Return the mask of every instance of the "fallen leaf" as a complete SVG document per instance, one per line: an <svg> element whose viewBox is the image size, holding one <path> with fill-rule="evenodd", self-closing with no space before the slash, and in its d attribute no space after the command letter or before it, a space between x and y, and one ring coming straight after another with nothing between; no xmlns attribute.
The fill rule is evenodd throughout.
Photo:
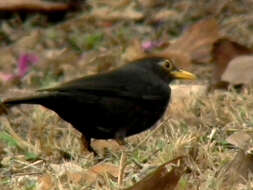
<svg viewBox="0 0 253 190"><path fill-rule="evenodd" d="M248 154L241 150L235 155L235 156L233 160L229 163L225 170L225 173L222 175L225 175L225 179L224 184L229 184L231 188L232 183L233 184L244 183L249 179L249 173L253 173L253 156L252 154Z"/></svg>
<svg viewBox="0 0 253 190"><path fill-rule="evenodd" d="M190 57L190 61L201 63L206 63L210 61L211 59L211 50L214 42L220 37L219 30L219 26L216 20L212 18L213 19L205 19L191 26L180 38L170 45L167 49L163 50L163 54L165 55L168 53L179 52L176 54L186 57Z"/></svg>
<svg viewBox="0 0 253 190"><path fill-rule="evenodd" d="M184 172L184 166L183 157L179 157L162 165L159 167L153 172L137 183L131 187L124 190L155 190L153 189L160 190L173 190L175 189L177 185L179 180L183 174ZM170 166L170 171L166 168ZM180 165L175 165L175 164L179 164Z"/></svg>
<svg viewBox="0 0 253 190"><path fill-rule="evenodd" d="M231 60L232 60L237 57L243 55L248 55L253 53L253 51L245 46L242 45L227 38L221 38L215 42L212 51L212 55L214 64L214 68L213 73L211 84L211 89L220 88L227 88L228 84L227 82L222 81L222 76Z"/></svg>
<svg viewBox="0 0 253 190"><path fill-rule="evenodd" d="M246 55L244 56L239 56L235 58L229 62L227 67L221 77L221 81L224 81L234 85L243 84L248 84L253 81L253 74L252 76L253 70L253 55L246 56Z"/></svg>
<svg viewBox="0 0 253 190"><path fill-rule="evenodd" d="M115 151L115 152L125 149L126 147L122 145L119 145L116 141L112 140L95 140L93 141L92 142L92 146L98 153L103 155L105 152L105 150Z"/></svg>
<svg viewBox="0 0 253 190"><path fill-rule="evenodd" d="M230 162L221 170L219 175L225 175L221 177L225 178L224 182L224 186L229 185L229 186L241 183L245 183L249 178L249 174L253 172L253 165L252 144L252 133L247 132L243 131L239 131L234 133L226 139L226 141L235 146L239 148L239 149L238 153L234 156L234 159Z"/></svg>
<svg viewBox="0 0 253 190"><path fill-rule="evenodd" d="M75 172L67 171L66 174L68 178L68 180L74 184L79 184L83 181L85 181L86 184L90 185L96 182L97 178L97 174L89 172L89 173L83 171L81 172Z"/></svg>
<svg viewBox="0 0 253 190"><path fill-rule="evenodd" d="M75 171L73 169L65 170L65 172L60 174L66 174L67 175L69 180L74 183L80 183L81 181L85 181L86 183L91 185L92 184L96 182L99 177L103 177L105 174L109 174L109 176L111 176L115 178L117 178L119 169L119 167L112 164L106 163L102 163L95 165L88 169L88 171L80 170L79 169Z"/></svg>
<svg viewBox="0 0 253 190"><path fill-rule="evenodd" d="M18 11L22 10L37 11L55 12L56 11L64 11L70 8L70 6L69 5L65 3L55 2L50 2L39 0L10 0L6 1L0 1L0 11Z"/></svg>
<svg viewBox="0 0 253 190"><path fill-rule="evenodd" d="M229 143L243 150L246 150L248 148L250 140L252 139L250 135L247 133L243 131L238 131L240 132L236 132L229 136L229 137L225 140Z"/></svg>
<svg viewBox="0 0 253 190"><path fill-rule="evenodd" d="M73 183L80 183L83 181L84 181L88 184L92 184L96 182L97 179L99 174L92 171L92 169L85 171L83 168L76 164L72 162L64 162L66 163L58 164L50 164L50 166L55 173L57 173L57 176L62 177L60 176L66 175L69 181Z"/></svg>
<svg viewBox="0 0 253 190"><path fill-rule="evenodd" d="M98 175L103 175L107 173L116 178L117 176L118 178L119 168L119 167L109 163L103 163L95 165L94 166L90 168L88 172L90 172L94 173Z"/></svg>

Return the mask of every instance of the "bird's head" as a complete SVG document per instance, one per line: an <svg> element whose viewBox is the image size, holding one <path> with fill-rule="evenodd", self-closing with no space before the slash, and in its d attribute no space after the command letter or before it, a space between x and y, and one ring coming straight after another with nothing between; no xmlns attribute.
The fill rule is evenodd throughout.
<svg viewBox="0 0 253 190"><path fill-rule="evenodd" d="M192 80L197 79L195 75L189 72L180 69L176 67L174 60L169 58L164 58L157 56L151 56L149 57L141 58L134 61L130 62L130 64L126 64L125 67L123 67L119 68L125 71L128 70L128 71L135 72L141 69L143 73L143 77L147 78L151 80L155 80L154 75L169 84L169 83L175 79L181 79ZM141 72L137 73L140 74L140 73Z"/></svg>
<svg viewBox="0 0 253 190"><path fill-rule="evenodd" d="M189 72L179 69L175 66L175 63L173 59L168 58L166 59L161 59L158 61L158 65L159 65L161 70L165 73L166 73L167 77L165 77L171 80L176 79L196 80L196 76L193 74Z"/></svg>
<svg viewBox="0 0 253 190"><path fill-rule="evenodd" d="M196 76L195 75L191 73L180 69L176 67L174 60L169 58L155 57L146 57L148 58L143 58L135 61L133 62L135 67L137 66L145 70L146 72L157 76L161 79L167 83L169 83L175 79L181 79L192 80L196 79Z"/></svg>

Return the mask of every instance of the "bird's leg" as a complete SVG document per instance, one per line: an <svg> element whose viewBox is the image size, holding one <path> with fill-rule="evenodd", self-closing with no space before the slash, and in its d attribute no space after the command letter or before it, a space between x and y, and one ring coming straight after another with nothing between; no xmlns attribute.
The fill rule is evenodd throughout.
<svg viewBox="0 0 253 190"><path fill-rule="evenodd" d="M91 138L87 136L82 135L81 138L82 143L82 147L84 152L88 150L89 152L93 152L95 156L97 155L96 151L92 148L91 143Z"/></svg>
<svg viewBox="0 0 253 190"><path fill-rule="evenodd" d="M125 140L123 139L125 138L117 138L115 139L118 144L121 145L126 145L127 144Z"/></svg>
<svg viewBox="0 0 253 190"><path fill-rule="evenodd" d="M115 138L116 142L120 145L126 145L127 144L125 140L124 139L126 135L126 130L122 128L123 129L121 129L116 133Z"/></svg>

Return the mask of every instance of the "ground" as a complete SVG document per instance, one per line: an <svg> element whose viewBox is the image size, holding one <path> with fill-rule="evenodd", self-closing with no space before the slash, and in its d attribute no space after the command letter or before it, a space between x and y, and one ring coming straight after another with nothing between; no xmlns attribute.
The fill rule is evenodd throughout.
<svg viewBox="0 0 253 190"><path fill-rule="evenodd" d="M251 141L246 141L252 134L253 116L253 90L250 84L241 90L220 90L212 92L206 91L211 80L214 63L210 60L204 63L191 64L189 70L198 76L198 80L191 82L176 82L172 84L173 95L172 101L163 123L155 128L129 138L126 146L118 146L114 141L93 141L93 146L99 151L99 156L83 152L80 139L80 134L67 123L60 119L55 113L40 106L29 106L25 105L11 109L7 115L1 115L0 136L0 189L23 189L27 190L40 189L119 189L119 184L117 180L119 171L123 172L120 185L123 189L129 187L142 179L161 165L180 156L185 156L184 169L176 189L253 189L252 178L247 169L251 167ZM74 10L69 12L57 22L46 14L41 14L32 12L25 16L15 13L3 18L0 22L0 88L1 98L29 94L35 89L51 86L80 76L107 71L123 64L134 56L129 49L135 43L141 43L144 49L148 43L154 42L162 44L172 43L181 37L186 29L199 21L212 17L216 19L220 26L220 33L248 47L253 45L251 16L252 3L248 1L172 1L168 2L160 0L138 1L118 1L121 2L95 0L81 3L80 10ZM122 162L125 166L124 170L120 169ZM240 136L230 136L238 132ZM123 153L126 161L121 161Z"/></svg>

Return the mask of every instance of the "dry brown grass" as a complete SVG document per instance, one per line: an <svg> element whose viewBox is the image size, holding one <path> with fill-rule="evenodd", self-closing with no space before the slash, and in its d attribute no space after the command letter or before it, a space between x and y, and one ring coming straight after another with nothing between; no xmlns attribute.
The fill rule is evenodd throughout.
<svg viewBox="0 0 253 190"><path fill-rule="evenodd" d="M252 90L250 87L247 91L239 94L235 92L218 92L207 95L196 95L188 96L184 103L184 109L181 109L181 102L175 98L178 103L173 103L170 108L169 117L158 130L145 132L128 139L129 146L125 149L127 160L125 172L123 179L124 186L128 186L134 182L139 180L149 173L152 168L156 167L165 162L182 155L187 156L188 160L187 164L191 171L183 176L180 181L179 189L223 189L223 181L226 175L222 169L231 161L237 151L231 148L225 143L228 136L236 131L243 131L252 132L252 107L253 103ZM81 151L77 133L69 126L64 122L60 121L58 117L50 111L38 106L30 106L29 111L22 108L22 117L28 114L26 128L26 133L22 132L19 128L23 128L25 124L24 119L20 120L17 114L21 114L19 109L13 110L13 113L9 114L8 120L2 118L1 120L3 131L9 132L7 126L8 125L15 130L19 138L12 135L9 140L1 141L1 147L5 147L1 153L2 162L1 162L3 170L1 170L2 182L1 186L16 189L20 187L30 188L42 185L57 189L85 188L85 171L97 163L96 159L90 154L85 154ZM117 188L117 181L105 175L98 179L93 188L101 188L102 186L111 189ZM103 162L113 164L119 167L121 151L109 150ZM71 160L69 161L63 158L62 154L57 151L61 150L71 155ZM237 184L233 189L243 188L244 190L251 183L249 179L248 184ZM145 141L139 144L146 136L150 136ZM35 157L32 159L28 159L29 155ZM181 110L176 110L179 104ZM22 145L22 141L27 142Z"/></svg>
<svg viewBox="0 0 253 190"><path fill-rule="evenodd" d="M234 91L205 93L206 84L210 77L211 65L195 65L192 70L200 76L200 80L182 87L176 82L173 93L172 103L163 123L159 128L145 132L127 139L128 145L124 148L117 146L110 141L102 142L95 141L92 145L100 147L100 157L95 157L91 154L82 152L80 134L68 124L60 119L55 113L40 106L23 106L11 109L9 115L0 117L0 190L19 189L29 190L40 189L44 190L55 189L118 189L117 174L119 165L126 164L125 168L121 169L121 187L128 187L141 179L163 163L182 155L187 156L187 166L190 170L182 176L177 189L183 190L194 189L253 189L251 173L246 181L239 180L239 171L234 183L227 172L232 167L230 163L242 164L232 162L239 149L227 143L226 138L238 131L244 131L248 134L252 134L253 116L253 87L248 87L239 93ZM163 1L163 9L174 11L171 17L164 23L158 26L152 26L152 18L144 15L143 21L135 21L131 19L118 19L108 23L91 15L93 7L83 13L73 13L72 18L65 22L51 26L43 22L38 24L39 16L32 16L22 23L18 16L2 22L0 40L5 33L11 42L4 41L0 48L0 75L1 82L0 91L2 97L11 89L30 89L48 86L86 74L95 73L111 69L123 63L122 55L134 39L147 40L173 40L178 37L186 26L210 15L215 15L221 24L222 32L237 39L242 43L252 46L253 41L251 28L252 2L241 4L236 1L222 1L223 3L188 1L184 0L171 3ZM23 78L17 81L5 81L3 74L13 73L16 68L17 57L25 51L39 56L40 60ZM138 5L137 10L143 13L147 10L148 15L155 14L158 9L152 9L145 5L143 9ZM99 6L105 2L96 0L95 5ZM125 162L121 161L122 150L125 154ZM103 151L103 145L110 148ZM253 145L249 142L248 149ZM192 89L192 94L186 89Z"/></svg>

